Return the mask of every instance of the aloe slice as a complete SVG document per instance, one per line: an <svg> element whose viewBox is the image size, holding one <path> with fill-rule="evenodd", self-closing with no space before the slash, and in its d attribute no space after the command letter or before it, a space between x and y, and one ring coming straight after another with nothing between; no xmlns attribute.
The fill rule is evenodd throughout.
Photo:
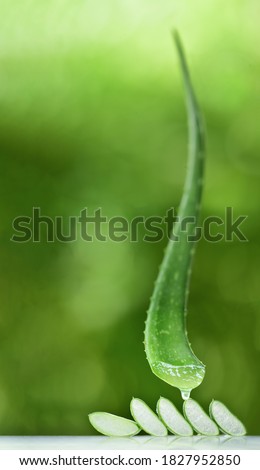
<svg viewBox="0 0 260 470"><path fill-rule="evenodd" d="M193 430L189 423L187 422L171 401L161 396L157 404L157 412L161 420L172 433L181 436L188 437L193 435Z"/></svg>
<svg viewBox="0 0 260 470"><path fill-rule="evenodd" d="M129 437L137 434L141 431L139 427L134 421L105 412L95 412L90 414L89 415L89 420L93 427L99 432L107 436L114 437Z"/></svg>
<svg viewBox="0 0 260 470"><path fill-rule="evenodd" d="M189 400L184 401L183 408L184 415L191 425L196 432L203 435L210 436L215 436L219 434L218 428L214 421L208 416L202 408L196 401L192 399L187 399Z"/></svg>
<svg viewBox="0 0 260 470"><path fill-rule="evenodd" d="M146 403L142 400L137 398L132 398L130 405L130 410L133 417L140 427L148 434L158 437L162 437L167 436L167 429L157 416Z"/></svg>
<svg viewBox="0 0 260 470"><path fill-rule="evenodd" d="M219 427L223 432L232 436L242 436L246 434L246 430L244 426L240 420L236 416L232 414L226 406L222 403L216 400L212 400L209 409L210 416L212 417Z"/></svg>

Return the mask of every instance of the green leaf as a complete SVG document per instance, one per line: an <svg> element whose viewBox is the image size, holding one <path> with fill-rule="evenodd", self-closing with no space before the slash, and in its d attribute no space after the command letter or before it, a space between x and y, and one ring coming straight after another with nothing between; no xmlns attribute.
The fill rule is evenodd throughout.
<svg viewBox="0 0 260 470"><path fill-rule="evenodd" d="M195 240L191 241L189 237L194 236L197 225L201 201L205 152L203 123L191 81L183 49L178 35L174 32L174 37L180 61L183 79L187 105L189 128L189 151L188 166L184 190L178 214L179 219L174 226L174 233L178 238L169 241L156 283L149 308L145 331L145 348L147 359L154 374L166 382L180 389L184 398L188 398L191 390L201 384L205 374L205 367L192 351L187 335L186 324L186 316L188 292L191 269L191 264L195 248ZM192 218L186 226L187 230L182 226L191 216Z"/></svg>

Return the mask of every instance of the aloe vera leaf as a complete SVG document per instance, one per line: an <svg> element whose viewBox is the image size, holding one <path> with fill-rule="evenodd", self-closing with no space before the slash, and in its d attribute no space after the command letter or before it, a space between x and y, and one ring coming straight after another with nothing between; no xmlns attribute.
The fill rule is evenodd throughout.
<svg viewBox="0 0 260 470"><path fill-rule="evenodd" d="M166 382L180 389L184 398L188 398L191 390L201 384L205 374L205 366L195 355L192 350L188 339L186 327L186 314L189 283L191 271L191 264L195 248L195 241L188 241L187 236L194 234L199 216L203 182L205 148L204 141L204 130L203 123L191 81L182 45L176 32L174 37L180 61L187 104L189 131L189 153L186 179L178 215L179 219L174 226L174 233L178 240L169 240L152 296L145 328L145 349L148 362L154 374ZM184 220L192 215L192 222L188 223L185 231L181 229Z"/></svg>
<svg viewBox="0 0 260 470"><path fill-rule="evenodd" d="M230 411L224 404L216 400L212 400L209 408L209 412L211 417L217 424L223 433L228 434L232 436L243 436L246 434L246 430L242 422L234 415Z"/></svg>
<svg viewBox="0 0 260 470"><path fill-rule="evenodd" d="M160 419L158 417L151 409L143 400L136 398L132 398L130 405L130 409L132 416L139 426L148 434L158 437L162 437L167 436L167 429Z"/></svg>
<svg viewBox="0 0 260 470"><path fill-rule="evenodd" d="M215 436L219 434L219 430L215 422L208 416L200 405L193 399L189 399L183 402L183 409L184 415L191 425L196 432L203 435L208 436Z"/></svg>
<svg viewBox="0 0 260 470"><path fill-rule="evenodd" d="M139 433L140 429L138 425L134 421L112 414L105 412L94 412L89 415L89 420L92 426L99 432L104 435L112 437L128 437L133 436Z"/></svg>
<svg viewBox="0 0 260 470"><path fill-rule="evenodd" d="M193 435L193 430L189 423L185 419L182 415L177 409L171 401L161 396L157 404L157 412L160 418L170 432L179 436L188 437Z"/></svg>

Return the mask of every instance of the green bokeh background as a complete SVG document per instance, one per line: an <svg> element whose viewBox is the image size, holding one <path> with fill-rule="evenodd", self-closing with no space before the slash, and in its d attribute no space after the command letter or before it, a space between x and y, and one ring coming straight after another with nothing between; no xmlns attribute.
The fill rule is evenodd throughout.
<svg viewBox="0 0 260 470"><path fill-rule="evenodd" d="M242 227L249 242L199 243L194 265L189 303L188 330L193 349L207 367L205 381L192 395L206 408L212 398L223 400L245 423L250 434L259 434L260 290L259 200L260 194L260 135L259 131L260 59L259 0L162 0L29 0L0 0L0 73L1 241L0 279L1 299L0 332L0 434L93 434L86 415L91 411L102 410L129 417L129 402L132 396L143 398L153 407L161 394L181 406L180 393L153 376L146 361L142 341L147 307L166 241L155 243L76 242L71 244L53 243L11 243L13 217L32 214L32 206L40 206L44 215L76 215L86 206L92 211L99 206L109 216L163 215L169 207L179 205L185 174L187 137L186 115L179 67L170 32L173 26L178 27L185 43L194 82L207 123L208 151L203 217L211 214L223 216L226 206L232 206L236 215L245 214L249 217Z"/></svg>

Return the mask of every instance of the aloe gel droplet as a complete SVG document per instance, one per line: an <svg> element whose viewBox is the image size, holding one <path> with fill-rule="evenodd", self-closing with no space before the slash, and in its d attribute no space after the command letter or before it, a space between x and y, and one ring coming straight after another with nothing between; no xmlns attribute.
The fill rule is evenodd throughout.
<svg viewBox="0 0 260 470"><path fill-rule="evenodd" d="M181 395L183 400L188 400L190 397L190 392L192 391L187 391L181 390Z"/></svg>

